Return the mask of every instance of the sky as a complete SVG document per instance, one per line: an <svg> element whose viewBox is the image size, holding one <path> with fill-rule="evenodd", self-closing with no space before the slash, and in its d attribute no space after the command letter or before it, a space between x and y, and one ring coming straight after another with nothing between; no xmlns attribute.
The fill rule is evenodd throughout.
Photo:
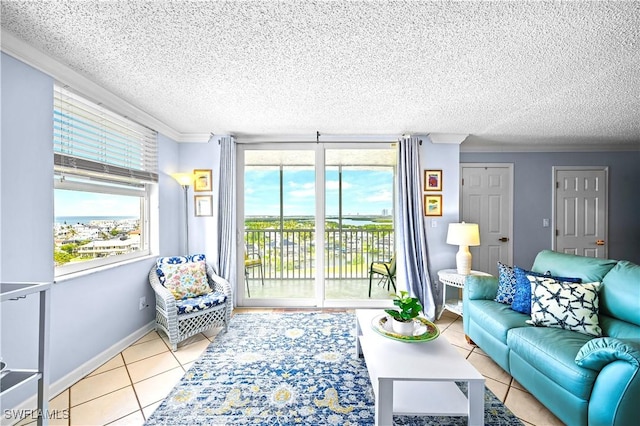
<svg viewBox="0 0 640 426"><path fill-rule="evenodd" d="M393 172L390 168L374 170L351 169L343 167L343 215L381 215L385 209L391 215L393 204ZM139 197L95 193L56 189L54 192L55 216L130 216L139 217L140 211ZM245 173L245 216L277 216L279 212L279 173L277 169L273 171L248 167ZM285 167L283 182L284 216L313 216L315 212L315 183L314 172L311 168L293 167ZM326 174L326 214L330 216L338 215L339 180L337 167L328 167Z"/></svg>
<svg viewBox="0 0 640 426"><path fill-rule="evenodd" d="M343 216L360 215L380 215L386 208L387 214L391 214L393 203L393 172L391 168L373 170L350 169L343 167L343 207L342 212ZM277 169L272 171L247 167L245 174L245 216L273 216L279 214L279 173ZM311 216L315 215L315 181L313 169L285 167L283 177L284 216L296 216L300 215ZM339 181L337 166L326 170L326 214L332 216L338 215Z"/></svg>
<svg viewBox="0 0 640 426"><path fill-rule="evenodd" d="M127 216L140 217L140 197L106 194L92 193L88 192L56 189L54 192L54 205L55 217L68 216Z"/></svg>

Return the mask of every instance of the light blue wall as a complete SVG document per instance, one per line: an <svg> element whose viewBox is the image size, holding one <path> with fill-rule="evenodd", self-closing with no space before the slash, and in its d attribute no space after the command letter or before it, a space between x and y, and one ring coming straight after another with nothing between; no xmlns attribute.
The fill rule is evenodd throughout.
<svg viewBox="0 0 640 426"><path fill-rule="evenodd" d="M1 59L2 98L1 213L0 244L1 248L0 277L3 281L52 281L54 277L53 252L53 211L52 78L3 53ZM152 256L128 264L57 282L51 290L50 372L52 384L153 321L153 292L148 283L147 274L155 260ZM37 297L31 296L24 300L2 303L0 348L3 359L13 368L35 368L37 364ZM178 170L180 163L178 143L160 135L160 176L158 205L152 206L160 224L160 241L155 243L161 254L174 254L180 247L180 230L176 225L180 216L180 186L168 175ZM35 393L35 384L2 398L2 407L13 407ZM144 295L152 307L139 311L137 300Z"/></svg>
<svg viewBox="0 0 640 426"><path fill-rule="evenodd" d="M458 247L446 244L446 237L449 223L459 222L459 182L460 178L459 159L460 146L456 144L432 144L428 137L422 137L423 142L421 154L421 162L422 170L431 169L442 170L443 192L429 192L443 195L443 215L439 217L425 217L425 223L429 256L429 269L432 282L438 284L437 271L442 269L455 268L455 257ZM440 304L442 289L439 285L434 295L436 306Z"/></svg>
<svg viewBox="0 0 640 426"><path fill-rule="evenodd" d="M463 163L514 163L514 264L526 267L531 266L536 255L541 249L551 249L553 227L542 228L542 218L552 218L553 177L552 168L556 166L609 166L609 214L608 257L614 259L625 259L640 264L640 196L640 150L629 152L570 152L524 153L462 153L459 160Z"/></svg>
<svg viewBox="0 0 640 426"><path fill-rule="evenodd" d="M0 261L0 281L53 281L53 180L52 147L52 79L3 54L0 59L1 63L2 124L0 149L2 150L0 173L2 177L1 182L2 211L0 229L0 244L2 248L2 257ZM37 300L37 296L31 296L23 301L0 303L1 333L0 352L5 362L12 368L18 367L33 368L37 367ZM22 398L17 393L2 398L3 408L8 401L18 401L24 398L28 391L23 389Z"/></svg>
<svg viewBox="0 0 640 426"><path fill-rule="evenodd" d="M183 191L181 187L171 174L183 171L180 162L180 144L160 134L158 138L159 176L159 188L158 205L152 207L159 211L159 256L168 256L181 254L183 245L184 211Z"/></svg>
<svg viewBox="0 0 640 426"><path fill-rule="evenodd" d="M217 257L216 239L217 205L217 187L219 180L219 170L215 169L219 161L220 149L218 142L218 138L214 137L209 142L197 143L184 143L180 144L180 166L182 171L190 172L196 169L212 169L212 187L215 191L207 192L194 192L193 188L189 188L188 195L189 233L189 251L192 253L204 253L208 259L212 260ZM213 216L208 217L200 216L196 217L194 210L195 205L194 200L194 195L212 195L214 209Z"/></svg>
<svg viewBox="0 0 640 426"><path fill-rule="evenodd" d="M422 136L421 155L421 169L443 169L443 217L424 218L427 232L431 278L433 282L437 282L437 270L455 267L455 254L458 246L452 246L445 243L448 224L452 222L457 222L459 214L459 144L433 144L427 136ZM191 253L200 252L205 253L207 257L212 259L218 254L215 247L216 223L217 213L214 208L214 217L195 217L193 211L193 197L196 193L189 189L189 227L190 249ZM219 160L219 145L216 137L207 143L185 143L180 145L180 166L182 171L190 171L197 168L208 169L213 169L213 187L215 188L219 179L218 172L215 167ZM438 291L435 295L438 301L442 297ZM218 204L214 193L214 206Z"/></svg>

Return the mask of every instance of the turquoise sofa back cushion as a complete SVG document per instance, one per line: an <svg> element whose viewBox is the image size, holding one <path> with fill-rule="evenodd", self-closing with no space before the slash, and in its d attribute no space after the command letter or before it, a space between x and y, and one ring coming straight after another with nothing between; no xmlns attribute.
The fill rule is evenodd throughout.
<svg viewBox="0 0 640 426"><path fill-rule="evenodd" d="M622 320L640 327L640 266L628 261L618 261L616 266L602 279L603 286L600 292L600 312L605 315Z"/></svg>
<svg viewBox="0 0 640 426"><path fill-rule="evenodd" d="M575 277L581 278L583 283L594 282L602 282L604 277L618 262L615 260L594 258L574 255L556 252L549 250L543 250L537 255L531 270L537 272L544 273L548 271L554 276Z"/></svg>

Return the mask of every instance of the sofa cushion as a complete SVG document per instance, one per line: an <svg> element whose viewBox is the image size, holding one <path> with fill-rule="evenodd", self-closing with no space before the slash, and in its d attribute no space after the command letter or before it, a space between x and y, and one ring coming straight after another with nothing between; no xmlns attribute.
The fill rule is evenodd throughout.
<svg viewBox="0 0 640 426"><path fill-rule="evenodd" d="M640 266L628 261L620 261L602 279L603 287L600 293L601 301L600 307L603 314L640 326Z"/></svg>
<svg viewBox="0 0 640 426"><path fill-rule="evenodd" d="M600 288L600 282L579 284L559 281L546 277L537 277L528 275L532 287L531 324L538 326L553 327L571 330L597 337L603 335L598 321L599 303L598 292Z"/></svg>
<svg viewBox="0 0 640 426"><path fill-rule="evenodd" d="M617 260L603 259L581 256L557 252L549 250L541 250L535 259L531 270L540 273L548 271L555 276L579 277L585 282L602 282L605 275L616 265Z"/></svg>
<svg viewBox="0 0 640 426"><path fill-rule="evenodd" d="M576 356L580 350L593 337L581 333L557 328L522 327L511 329L507 337L507 343L512 351L525 361L554 382L575 396L585 400L589 399L592 388L598 373L592 370L580 367L575 362Z"/></svg>
<svg viewBox="0 0 640 426"><path fill-rule="evenodd" d="M496 302L492 300L470 300L467 305L463 320L468 316L473 318L476 323L481 324L485 331L506 344L507 342L507 334L510 329L516 327L530 327L526 322L529 316L514 311L507 305Z"/></svg>
<svg viewBox="0 0 640 426"><path fill-rule="evenodd" d="M516 289L516 279L514 269L513 267L506 265L500 262L497 262L498 270L498 291L495 300L497 302L510 305L513 303L513 299Z"/></svg>
<svg viewBox="0 0 640 426"><path fill-rule="evenodd" d="M566 277L558 277L552 276L550 272L540 273L532 271L528 271L515 266L514 271L516 279L516 289L511 307L515 311L527 314L531 314L531 282L528 276L541 277L547 277L555 279L559 281L574 282L578 283L582 281L580 278Z"/></svg>
<svg viewBox="0 0 640 426"><path fill-rule="evenodd" d="M178 315L190 313L207 309L213 306L220 305L226 301L226 295L219 292L211 292L204 295L176 301L176 305L178 310Z"/></svg>
<svg viewBox="0 0 640 426"><path fill-rule="evenodd" d="M599 317L599 321L603 336L607 336L619 338L638 338L640 335L640 327L628 322L613 318L603 314L602 313L602 308ZM602 305L602 296L601 298L601 307Z"/></svg>

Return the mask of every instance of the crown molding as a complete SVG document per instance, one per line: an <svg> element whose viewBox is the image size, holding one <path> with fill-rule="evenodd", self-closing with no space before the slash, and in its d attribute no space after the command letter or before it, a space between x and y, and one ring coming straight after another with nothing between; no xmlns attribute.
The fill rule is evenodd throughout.
<svg viewBox="0 0 640 426"><path fill-rule="evenodd" d="M460 145L470 135L466 134L442 133L428 133L428 137L432 143L437 144L456 144Z"/></svg>
<svg viewBox="0 0 640 426"><path fill-rule="evenodd" d="M519 152L526 153L545 152L543 153L556 152L636 152L640 153L640 142L618 143L585 143L581 144L575 143L516 143L502 142L498 143L492 142L473 141L473 143L460 145L460 153L482 153Z"/></svg>
<svg viewBox="0 0 640 426"><path fill-rule="evenodd" d="M201 134L185 134L180 132L106 89L48 55L25 42L3 28L1 34L1 51L7 54L48 75L60 83L81 92L85 96L98 103L116 112L156 131L178 142L208 141L210 135L206 134L203 139Z"/></svg>
<svg viewBox="0 0 640 426"><path fill-rule="evenodd" d="M255 143L273 143L277 142L284 143L307 143L312 142L327 143L350 142L356 143L359 142L377 142L396 143L401 136L396 134L390 135L359 135L337 134L280 134L251 134L233 133L237 143L244 143L248 144Z"/></svg>

